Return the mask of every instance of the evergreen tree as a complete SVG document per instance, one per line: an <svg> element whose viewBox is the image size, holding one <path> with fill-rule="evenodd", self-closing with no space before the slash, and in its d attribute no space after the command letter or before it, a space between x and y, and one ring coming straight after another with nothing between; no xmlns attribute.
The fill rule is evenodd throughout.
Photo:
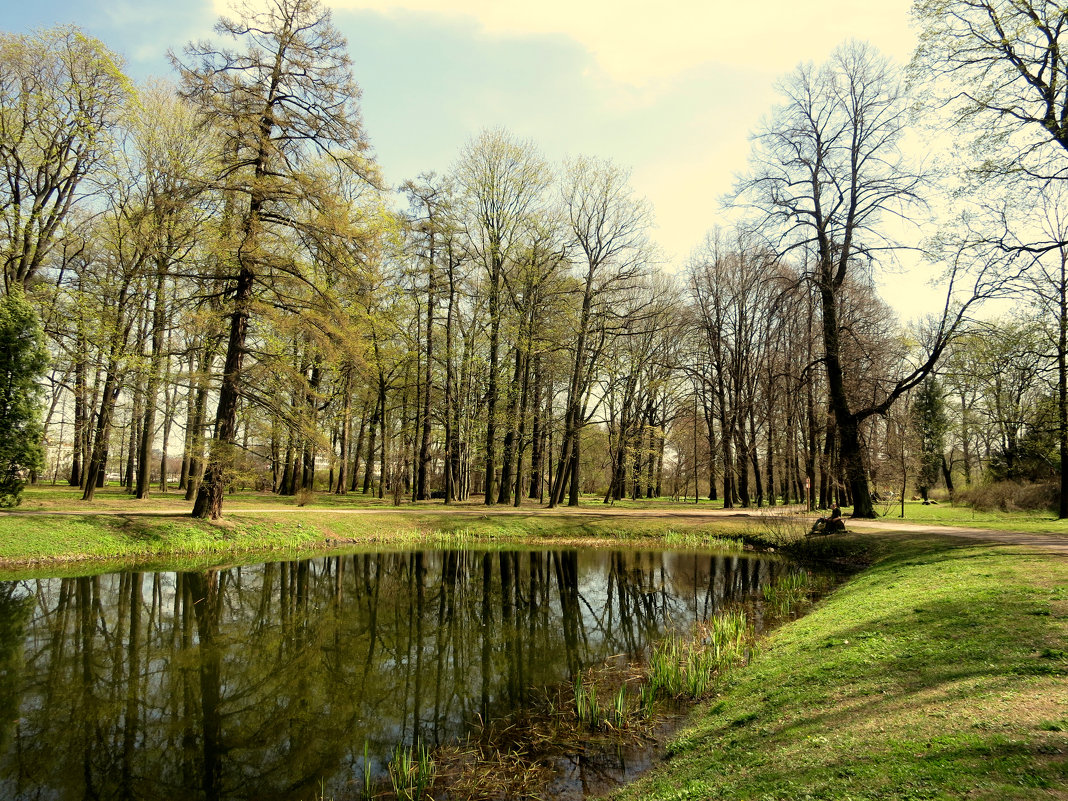
<svg viewBox="0 0 1068 801"><path fill-rule="evenodd" d="M22 490L30 473L40 469L44 462L41 415L41 388L38 382L48 362L42 329L33 309L17 286L0 298L0 507L11 507L20 504Z"/></svg>
<svg viewBox="0 0 1068 801"><path fill-rule="evenodd" d="M919 469L916 479L917 489L924 501L928 500L928 492L937 482L942 463L945 435L948 425L941 386L934 376L929 376L918 388L912 408L913 422L919 443Z"/></svg>

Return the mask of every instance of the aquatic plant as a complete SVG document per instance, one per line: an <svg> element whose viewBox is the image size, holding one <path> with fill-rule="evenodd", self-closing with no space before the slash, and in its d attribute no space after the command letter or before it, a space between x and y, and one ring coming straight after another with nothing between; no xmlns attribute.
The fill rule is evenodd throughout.
<svg viewBox="0 0 1068 801"><path fill-rule="evenodd" d="M374 792L374 781L369 751L369 741L365 739L363 755L363 798L367 801L373 798Z"/></svg>
<svg viewBox="0 0 1068 801"><path fill-rule="evenodd" d="M433 784L436 771L436 765L428 749L420 743L417 747L397 746L388 767L388 771L394 792L399 801L424 801L430 788Z"/></svg>
<svg viewBox="0 0 1068 801"><path fill-rule="evenodd" d="M742 539L721 536L699 531L690 531L682 532L670 530L663 535L663 539L666 544L674 547L683 546L713 549L719 551L741 551L745 548Z"/></svg>
<svg viewBox="0 0 1068 801"><path fill-rule="evenodd" d="M806 571L799 571L787 574L774 583L765 585L762 590L763 596L768 609L777 617L789 617L810 600L811 595L816 588L812 576Z"/></svg>
<svg viewBox="0 0 1068 801"><path fill-rule="evenodd" d="M592 731L602 728L604 724L604 718L598 702L595 688L587 688L580 676L575 682L574 701L575 715L579 722L588 726Z"/></svg>
<svg viewBox="0 0 1068 801"><path fill-rule="evenodd" d="M742 656L752 636L752 630L744 610L731 610L718 614L699 626L692 637L687 638L673 633L655 646L650 654L648 668L649 693L677 697L700 697L708 691L715 675L723 671ZM643 706L652 703L643 698Z"/></svg>
<svg viewBox="0 0 1068 801"><path fill-rule="evenodd" d="M611 712L611 723L618 728L625 726L628 720L628 707L627 700L626 685L622 684L614 697Z"/></svg>

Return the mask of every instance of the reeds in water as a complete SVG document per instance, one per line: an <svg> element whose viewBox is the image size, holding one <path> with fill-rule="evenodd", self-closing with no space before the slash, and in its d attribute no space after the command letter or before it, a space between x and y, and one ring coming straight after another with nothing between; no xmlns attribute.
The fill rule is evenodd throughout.
<svg viewBox="0 0 1068 801"><path fill-rule="evenodd" d="M764 586L762 591L767 610L777 617L783 618L791 616L810 601L812 594L818 590L816 583L811 575L806 571L799 571L785 575L775 582Z"/></svg>
<svg viewBox="0 0 1068 801"><path fill-rule="evenodd" d="M399 801L424 801L434 781L436 767L428 749L423 744L414 747L402 746L397 747L389 764L388 770L393 789Z"/></svg>
<svg viewBox="0 0 1068 801"><path fill-rule="evenodd" d="M673 634L655 646L649 658L648 673L649 690L643 689L642 696L643 706L652 706L652 699L659 695L680 698L684 697L697 698L707 693L716 674L720 673L744 655L747 646L752 637L752 630L744 610L735 610L718 614L701 626L694 637L688 638Z"/></svg>
<svg viewBox="0 0 1068 801"><path fill-rule="evenodd" d="M605 721L598 701L595 687L587 687L580 676L575 682L574 695L574 708L576 717L579 722L593 730L602 729Z"/></svg>

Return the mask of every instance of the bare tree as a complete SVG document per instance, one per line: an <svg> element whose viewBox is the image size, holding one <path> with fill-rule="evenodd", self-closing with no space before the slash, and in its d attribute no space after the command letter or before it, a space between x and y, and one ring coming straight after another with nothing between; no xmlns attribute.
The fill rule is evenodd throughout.
<svg viewBox="0 0 1068 801"><path fill-rule="evenodd" d="M547 166L530 142L516 141L505 130L485 130L464 147L455 171L457 184L466 212L464 219L467 246L474 261L485 270L489 337L488 374L485 401L487 419L485 443L485 503L492 506L497 497L495 492L497 409L500 398L499 383L500 340L503 309L502 296L506 268L516 263L526 243L527 230L540 208L550 176Z"/></svg>
<svg viewBox="0 0 1068 801"><path fill-rule="evenodd" d="M580 255L582 296L572 354L572 367L567 392L562 446L550 507L562 501L565 476L569 476L569 506L579 505L581 432L589 417L589 394L596 365L604 348L605 338L612 328L611 309L613 297L627 290L649 267L647 231L652 222L650 209L644 199L634 196L629 185L629 173L608 161L591 158L579 158L567 164L561 194L573 245Z"/></svg>
<svg viewBox="0 0 1068 801"><path fill-rule="evenodd" d="M1013 163L1044 173L1060 174L1066 164L1049 167L1047 145L1052 142L1068 150L1068 28L1068 7L1052 0L914 0L914 14L921 27L920 44L913 62L913 70L924 77L929 96L951 109L955 123L973 122L989 146L1012 140Z"/></svg>
<svg viewBox="0 0 1068 801"><path fill-rule="evenodd" d="M961 316L962 308L946 314L929 332L928 349L915 368L874 401L858 405L850 400L843 358L843 338L846 332L841 313L846 282L864 274L899 246L883 226L888 215L900 215L920 200L921 175L910 167L897 146L907 123L906 104L896 73L882 56L865 44L851 42L841 46L824 66L801 65L779 88L787 101L776 109L756 135L751 172L742 179L736 191L736 200L757 210L760 225L775 234L779 254L807 250L812 253L812 268L806 277L817 291L822 320L823 361L827 377L829 403L837 426L841 457L857 517L874 517L861 438L861 423L868 417L885 412L898 396L919 382L933 368Z"/></svg>

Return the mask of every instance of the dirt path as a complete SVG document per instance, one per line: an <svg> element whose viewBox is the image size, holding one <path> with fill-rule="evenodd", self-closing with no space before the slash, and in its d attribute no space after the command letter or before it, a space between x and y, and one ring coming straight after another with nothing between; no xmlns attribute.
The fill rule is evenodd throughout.
<svg viewBox="0 0 1068 801"><path fill-rule="evenodd" d="M1050 534L1039 534L1027 532L950 526L937 526L885 520L847 520L848 528L859 530L911 532L937 534L995 543L1026 547L1045 552L1068 556L1068 535Z"/></svg>

